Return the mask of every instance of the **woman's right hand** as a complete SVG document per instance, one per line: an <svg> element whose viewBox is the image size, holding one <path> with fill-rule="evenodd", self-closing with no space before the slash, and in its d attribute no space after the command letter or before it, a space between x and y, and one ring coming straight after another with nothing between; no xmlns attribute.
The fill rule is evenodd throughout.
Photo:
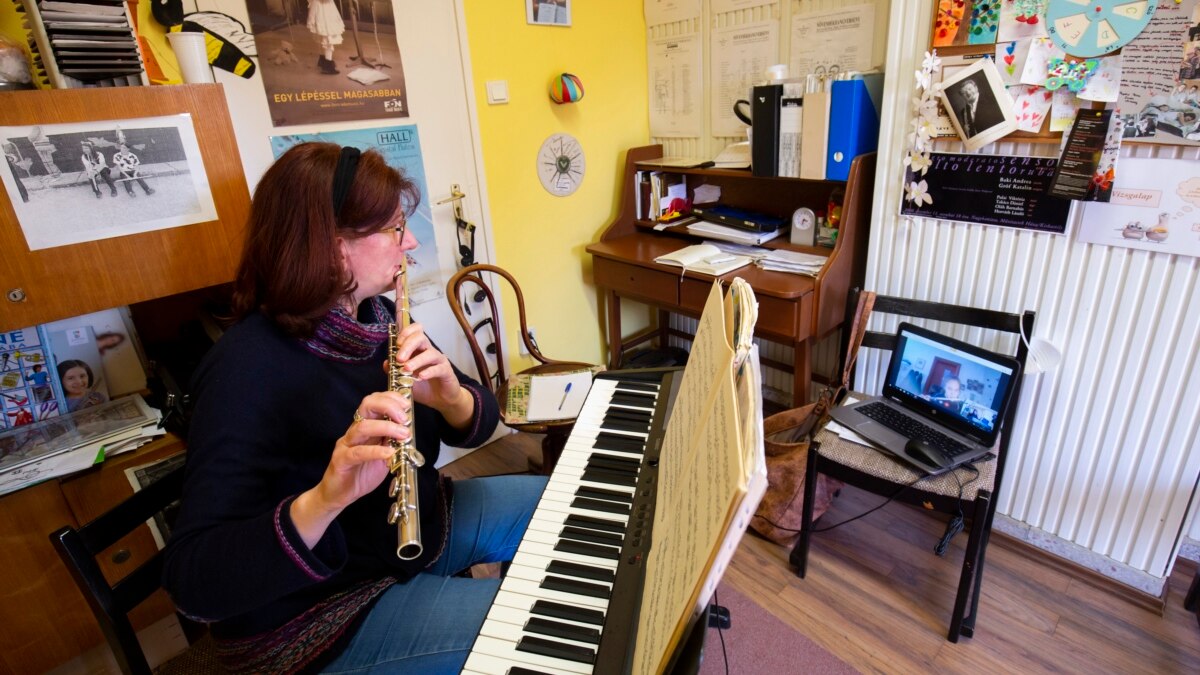
<svg viewBox="0 0 1200 675"><path fill-rule="evenodd" d="M393 454L388 439L407 440L409 432L404 423L411 413L408 403L397 392L380 392L366 396L358 407L355 418L343 436L337 440L329 463L320 482L311 489L298 496L291 506L292 520L301 536L310 548L316 544L335 517L347 506L378 487L389 474L389 462Z"/></svg>

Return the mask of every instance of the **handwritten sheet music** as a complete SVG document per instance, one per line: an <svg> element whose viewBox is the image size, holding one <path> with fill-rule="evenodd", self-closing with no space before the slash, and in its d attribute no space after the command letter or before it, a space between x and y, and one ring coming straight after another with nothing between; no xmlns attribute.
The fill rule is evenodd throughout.
<svg viewBox="0 0 1200 675"><path fill-rule="evenodd" d="M655 517L654 542L648 560L633 672L660 672L694 612L709 573L721 550L736 545L725 538L732 518L745 494L747 461L744 444L748 437L744 419L761 417L761 399L743 394L740 417L735 362L740 361L733 346L727 313L734 313L724 302L718 283L714 283L705 307L665 437L659 465L659 494ZM738 301L753 303L753 294L745 284ZM755 311L743 308L737 312L738 318L752 319ZM744 360L744 367L757 368L757 360ZM749 381L758 384L757 372Z"/></svg>

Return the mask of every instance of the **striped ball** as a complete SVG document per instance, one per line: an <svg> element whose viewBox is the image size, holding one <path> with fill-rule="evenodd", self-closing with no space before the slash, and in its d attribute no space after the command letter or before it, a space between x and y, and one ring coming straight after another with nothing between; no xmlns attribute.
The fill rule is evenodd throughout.
<svg viewBox="0 0 1200 675"><path fill-rule="evenodd" d="M552 82L550 89L550 97L556 103L560 104L577 102L583 97L584 93L583 87L578 77L569 73L563 73Z"/></svg>

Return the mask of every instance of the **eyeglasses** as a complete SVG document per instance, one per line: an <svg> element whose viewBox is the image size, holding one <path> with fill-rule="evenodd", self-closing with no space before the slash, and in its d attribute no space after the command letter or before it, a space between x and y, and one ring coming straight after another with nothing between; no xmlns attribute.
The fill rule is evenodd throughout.
<svg viewBox="0 0 1200 675"><path fill-rule="evenodd" d="M391 231L394 233L394 239L396 244L401 244L403 241L405 236L407 224L407 218L402 216L399 225L383 230L384 232Z"/></svg>

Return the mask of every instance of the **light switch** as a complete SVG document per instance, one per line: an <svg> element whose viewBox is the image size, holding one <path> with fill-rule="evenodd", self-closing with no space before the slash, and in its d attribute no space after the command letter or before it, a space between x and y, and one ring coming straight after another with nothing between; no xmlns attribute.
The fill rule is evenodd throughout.
<svg viewBox="0 0 1200 675"><path fill-rule="evenodd" d="M509 102L507 82L504 80L486 81L487 99L489 104L498 104Z"/></svg>

